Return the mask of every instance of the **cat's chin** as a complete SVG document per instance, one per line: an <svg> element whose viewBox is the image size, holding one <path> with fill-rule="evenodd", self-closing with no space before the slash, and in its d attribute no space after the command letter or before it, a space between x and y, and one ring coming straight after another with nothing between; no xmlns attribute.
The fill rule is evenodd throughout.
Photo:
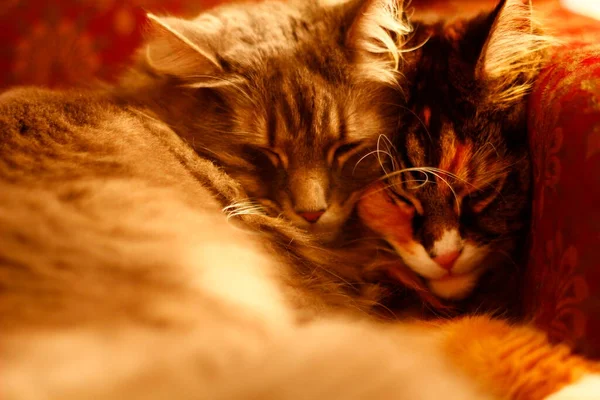
<svg viewBox="0 0 600 400"><path fill-rule="evenodd" d="M447 300L461 300L467 297L474 290L480 274L473 270L472 272L453 276L449 276L439 279L431 279L427 280L427 284L432 293L440 298Z"/></svg>

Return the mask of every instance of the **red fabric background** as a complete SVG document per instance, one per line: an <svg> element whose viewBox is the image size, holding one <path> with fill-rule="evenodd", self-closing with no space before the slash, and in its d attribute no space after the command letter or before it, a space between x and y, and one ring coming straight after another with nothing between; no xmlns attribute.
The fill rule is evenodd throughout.
<svg viewBox="0 0 600 400"><path fill-rule="evenodd" d="M563 37L567 45L558 49L552 63L542 74L531 97L530 132L535 168L532 245L525 292L525 309L528 316L554 339L570 342L581 352L600 358L600 47L584 46L587 42L600 43L600 22L572 14L560 8L556 0L534 0L535 4L558 36ZM129 61L141 39L145 10L160 14L191 15L221 0L3 0L0 9L0 87L29 84L61 87L87 83L96 78L112 81ZM496 0L413 0L412 4L421 13L456 15L492 7Z"/></svg>
<svg viewBox="0 0 600 400"><path fill-rule="evenodd" d="M552 338L569 341L580 351L600 359L600 61L600 46L582 46L575 44L559 51L551 64L539 78L531 99L530 138L533 150L535 199L531 254L526 307L538 324L548 330Z"/></svg>
<svg viewBox="0 0 600 400"><path fill-rule="evenodd" d="M0 9L0 72L0 87L14 85L40 85L60 87L84 84L93 79L113 80L128 63L134 50L140 42L147 10L157 14L192 15L219 0L192 1L188 0L3 0Z"/></svg>

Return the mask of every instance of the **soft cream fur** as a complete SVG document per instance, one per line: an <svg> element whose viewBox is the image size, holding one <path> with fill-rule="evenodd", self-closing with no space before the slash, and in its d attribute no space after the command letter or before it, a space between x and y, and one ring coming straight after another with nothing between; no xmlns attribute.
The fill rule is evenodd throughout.
<svg viewBox="0 0 600 400"><path fill-rule="evenodd" d="M600 399L600 374L591 374L583 377L571 385L567 386L556 393L548 397L547 400L595 400Z"/></svg>

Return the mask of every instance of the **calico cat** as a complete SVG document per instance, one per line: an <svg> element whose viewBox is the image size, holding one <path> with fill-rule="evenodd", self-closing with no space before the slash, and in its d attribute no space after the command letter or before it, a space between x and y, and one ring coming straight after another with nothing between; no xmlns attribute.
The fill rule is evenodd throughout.
<svg viewBox="0 0 600 400"><path fill-rule="evenodd" d="M415 47L415 51L406 53L404 68L404 87L407 99L406 109L394 143L392 155L396 171L389 174L379 186L372 189L359 206L359 213L368 226L385 237L412 272L402 271L395 267L389 271L392 276L419 281L422 288L443 299L456 300L465 299L477 288L489 301L501 292L518 301L519 256L526 242L530 203L530 163L526 130L527 92L544 61L546 50L555 42L542 33L532 18L531 2L527 0L502 0L492 12L480 14L474 18L428 23L415 20L413 34L408 46ZM387 223L394 220L409 219L411 224ZM469 300L480 310L480 301Z"/></svg>
<svg viewBox="0 0 600 400"><path fill-rule="evenodd" d="M190 22L153 17L156 37L147 44L140 67L116 90L56 92L30 88L12 90L0 95L0 227L0 398L5 399L239 399L260 398L297 399L314 398L351 399L565 399L579 390L583 399L596 398L600 390L597 365L572 355L566 347L549 345L542 333L482 317L432 323L383 323L374 319L338 273L361 254L337 259L286 219L241 211L229 220L222 209L244 202L253 188L233 160L248 154L240 143L235 113L230 124L219 113L229 108L238 81L201 72L197 77L195 62L226 68L225 44L238 54L249 44L245 31L257 32L246 60L294 59L289 68L310 71L310 61L293 58L300 48L325 58L329 47L305 49L318 39L335 38L349 67L340 76L357 82L347 86L355 90L368 80L376 86L384 62L388 57L371 41L373 31L391 36L382 43L398 43L389 23L404 24L399 3L363 0L344 4L290 3L227 6ZM228 35L204 49L195 43L220 25L239 30L240 36ZM216 133L232 145L202 149L219 153L208 158L198 154L194 138L206 146ZM270 36L302 39L275 47ZM205 131L192 123L193 110L206 122ZM365 121L371 121L374 105L365 105ZM183 108L186 99L203 108ZM315 29L314 33L296 31L297 26ZM257 108L254 121L267 118ZM349 98L357 102L361 97L357 92ZM369 33L359 28L368 21Z"/></svg>

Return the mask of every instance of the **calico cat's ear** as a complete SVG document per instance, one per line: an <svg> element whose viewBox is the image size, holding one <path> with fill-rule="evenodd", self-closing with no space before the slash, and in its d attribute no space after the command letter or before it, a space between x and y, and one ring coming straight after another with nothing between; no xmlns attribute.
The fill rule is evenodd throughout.
<svg viewBox="0 0 600 400"><path fill-rule="evenodd" d="M403 0L352 0L345 4L349 28L346 33L346 45L353 50L356 62L360 69L362 75L368 79L396 85L397 81L397 75L402 55L402 47L407 36L412 30L403 8Z"/></svg>
<svg viewBox="0 0 600 400"><path fill-rule="evenodd" d="M485 83L489 90L490 100L499 103L510 103L521 98L529 89L531 85L531 81L537 74L545 57L545 50L554 43L549 36L543 35L532 17L532 9L531 0L501 0L491 16L491 27L477 63L475 73L475 78Z"/></svg>
<svg viewBox="0 0 600 400"><path fill-rule="evenodd" d="M152 37L146 48L145 60L148 66L157 74L173 76L185 81L192 82L194 87L216 87L227 83L227 80L222 79L223 69L217 58L216 53L211 47L211 38L206 28L202 30L202 25L195 21L189 21L177 18L165 17L158 17L152 14L148 14L148 18L152 25Z"/></svg>

